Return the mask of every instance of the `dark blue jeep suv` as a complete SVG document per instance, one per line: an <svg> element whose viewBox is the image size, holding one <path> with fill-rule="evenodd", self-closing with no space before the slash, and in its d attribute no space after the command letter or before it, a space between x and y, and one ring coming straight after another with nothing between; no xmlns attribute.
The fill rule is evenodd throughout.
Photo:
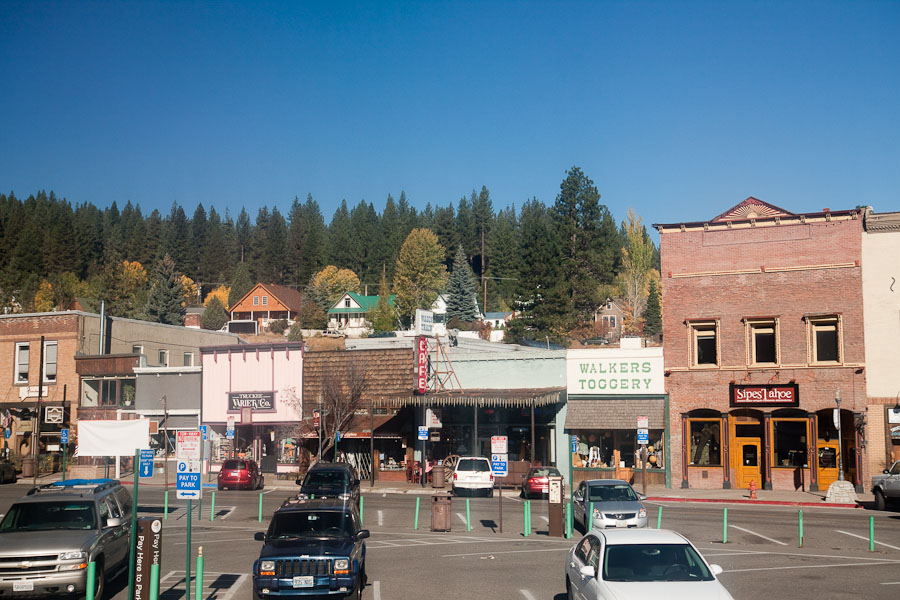
<svg viewBox="0 0 900 600"><path fill-rule="evenodd" d="M331 498L308 500L288 500L274 513L267 531L255 533L254 539L265 542L253 567L253 599L282 599L318 596L361 598L366 581L365 567L366 547L363 540L369 537L369 530L362 529L357 507L351 502Z"/></svg>

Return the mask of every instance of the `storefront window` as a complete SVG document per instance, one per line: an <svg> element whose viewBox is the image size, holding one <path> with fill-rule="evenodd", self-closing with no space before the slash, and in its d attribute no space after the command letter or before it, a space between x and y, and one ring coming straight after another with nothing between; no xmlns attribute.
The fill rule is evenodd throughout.
<svg viewBox="0 0 900 600"><path fill-rule="evenodd" d="M694 466L721 466L721 425L719 420L690 420L690 464Z"/></svg>
<svg viewBox="0 0 900 600"><path fill-rule="evenodd" d="M807 424L806 420L798 421L779 420L775 419L773 423L774 453L774 467L807 467Z"/></svg>
<svg viewBox="0 0 900 600"><path fill-rule="evenodd" d="M640 468L640 447L636 442L636 432L632 430L582 430L573 433L578 439L576 446L576 451L573 455L573 466L577 468L616 468L614 452L618 451L620 468ZM649 430L648 459L648 468L663 468L663 430Z"/></svg>
<svg viewBox="0 0 900 600"><path fill-rule="evenodd" d="M836 460L837 451L835 448L827 447L817 449L818 451L819 469L837 469L837 458Z"/></svg>

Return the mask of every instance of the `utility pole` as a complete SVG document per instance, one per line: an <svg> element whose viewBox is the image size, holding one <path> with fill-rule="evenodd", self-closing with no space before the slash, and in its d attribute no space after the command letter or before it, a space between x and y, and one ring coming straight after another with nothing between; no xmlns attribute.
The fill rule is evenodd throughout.
<svg viewBox="0 0 900 600"><path fill-rule="evenodd" d="M38 392L37 413L34 418L32 450L33 470L33 484L35 488L39 467L39 460L40 426L41 416L44 367L44 360L45 338L42 334L40 341L40 359L38 385Z"/></svg>
<svg viewBox="0 0 900 600"><path fill-rule="evenodd" d="M486 260L484 248L484 223L482 223L481 232L481 274L483 289L483 314L486 314L486 286L487 280L485 276L486 268Z"/></svg>

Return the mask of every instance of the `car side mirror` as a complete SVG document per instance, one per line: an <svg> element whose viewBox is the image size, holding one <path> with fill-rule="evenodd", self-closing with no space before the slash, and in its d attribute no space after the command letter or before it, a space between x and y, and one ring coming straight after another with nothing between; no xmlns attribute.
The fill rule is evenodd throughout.
<svg viewBox="0 0 900 600"><path fill-rule="evenodd" d="M647 498L647 496L643 494L639 493L637 495L639 500L641 501L645 501Z"/></svg>
<svg viewBox="0 0 900 600"><path fill-rule="evenodd" d="M710 569L713 575L717 576L723 572L723 568L720 565L716 564L710 564Z"/></svg>
<svg viewBox="0 0 900 600"><path fill-rule="evenodd" d="M122 523L122 522L121 518L111 517L106 520L106 527L119 527Z"/></svg>
<svg viewBox="0 0 900 600"><path fill-rule="evenodd" d="M580 501L583 499L583 495L580 491L576 491L574 494L574 499L578 501Z"/></svg>
<svg viewBox="0 0 900 600"><path fill-rule="evenodd" d="M890 471L888 469L884 469L883 472L883 474L890 474Z"/></svg>
<svg viewBox="0 0 900 600"><path fill-rule="evenodd" d="M299 486L302 486L303 484L303 480L297 479L296 481L295 479L295 484Z"/></svg>
<svg viewBox="0 0 900 600"><path fill-rule="evenodd" d="M366 529L361 529L357 534L357 539L362 539L369 538L370 536L370 531Z"/></svg>
<svg viewBox="0 0 900 600"><path fill-rule="evenodd" d="M579 570L580 574L584 577L596 577L596 571L592 565L585 565Z"/></svg>
<svg viewBox="0 0 900 600"><path fill-rule="evenodd" d="M254 540L259 541L265 541L267 535L263 532L256 532L254 535Z"/></svg>

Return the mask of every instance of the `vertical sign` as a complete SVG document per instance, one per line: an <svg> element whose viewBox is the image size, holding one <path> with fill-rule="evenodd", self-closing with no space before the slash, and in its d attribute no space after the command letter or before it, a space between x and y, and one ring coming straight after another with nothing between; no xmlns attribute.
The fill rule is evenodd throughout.
<svg viewBox="0 0 900 600"><path fill-rule="evenodd" d="M138 518L137 523L137 535L135 541L135 561L134 600L148 600L150 596L150 577L152 564L161 565L161 538L162 524L159 518Z"/></svg>
<svg viewBox="0 0 900 600"><path fill-rule="evenodd" d="M154 451L151 449L141 449L140 451L139 474L141 478L145 478L152 477L153 473L153 465Z"/></svg>
<svg viewBox="0 0 900 600"><path fill-rule="evenodd" d="M416 356L417 362L417 371L416 392L420 394L424 394L427 388L428 366L428 341L426 337L417 337L417 352Z"/></svg>
<svg viewBox="0 0 900 600"><path fill-rule="evenodd" d="M65 428L64 428L60 430L60 442L63 444L68 444L69 442L69 429Z"/></svg>

